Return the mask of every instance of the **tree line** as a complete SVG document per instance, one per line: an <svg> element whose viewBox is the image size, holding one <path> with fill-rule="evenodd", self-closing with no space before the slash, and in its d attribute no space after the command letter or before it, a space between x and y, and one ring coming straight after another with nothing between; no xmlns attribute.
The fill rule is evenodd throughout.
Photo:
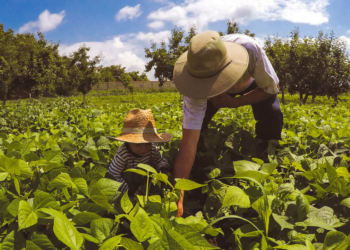
<svg viewBox="0 0 350 250"><path fill-rule="evenodd" d="M300 104L305 104L310 95L313 102L317 96L326 96L334 98L336 103L338 100L338 95L349 91L350 85L350 70L349 55L346 49L346 42L336 37L334 33L326 34L320 31L317 37L307 36L301 38L299 30L300 29L296 28L290 32L290 37L283 38L276 36L273 37L269 36L265 39L263 47L275 70L280 80L279 85L282 95L282 101L284 104L284 95L286 90L290 94L299 94L300 98ZM151 43L150 47L145 49L145 56L150 59L146 66L146 73L155 68L155 76L159 81L161 86L166 80L173 80L173 68L176 61L179 56L188 49L190 40L197 32L195 27L191 26L188 31L186 37L184 30L176 27L172 31L167 43L164 41L159 44ZM226 33L219 31L221 35L238 33L242 33L250 36L254 38L255 34L250 32L249 30L241 31L238 24L230 19L227 23Z"/></svg>
<svg viewBox="0 0 350 250"><path fill-rule="evenodd" d="M138 71L126 72L125 68L120 65L113 65L108 67L104 67L99 65L103 57L101 54L92 58L88 55L90 49L84 45L77 50L67 55L60 55L59 50L59 43L49 42L46 40L42 33L38 32L38 37L31 33L23 34L15 34L12 29L5 30L3 25L0 23L0 99L4 105L8 99L13 99L43 96L67 96L79 92L83 94L85 103L85 95L91 90L92 86L101 82L116 81L121 81L128 88L132 88L131 81L149 81L145 73L140 74Z"/></svg>

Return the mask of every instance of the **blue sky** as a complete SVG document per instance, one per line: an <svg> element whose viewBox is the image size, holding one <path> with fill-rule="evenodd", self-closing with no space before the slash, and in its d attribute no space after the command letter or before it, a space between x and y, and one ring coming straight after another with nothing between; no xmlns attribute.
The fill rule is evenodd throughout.
<svg viewBox="0 0 350 250"><path fill-rule="evenodd" d="M151 40L158 42L169 37L171 29L176 25L186 30L191 25L195 25L200 31L209 30L226 31L226 21L233 18L240 23L241 30L248 29L256 34L257 38L260 42L268 35L288 36L290 31L295 27L299 27L301 34L316 36L321 29L327 33L333 30L337 36L348 41L350 46L350 19L348 12L350 5L350 1L344 0L188 0L98 0L62 0L58 1L38 0L0 0L0 23L4 24L6 29L10 28L19 33L42 31L47 40L60 42L60 51L63 55L78 49L83 43L92 48L90 52L92 56L102 53L103 58L102 65L122 64L129 71L134 70L143 71L147 61L144 55L144 47L149 45ZM148 76L153 79L151 71Z"/></svg>

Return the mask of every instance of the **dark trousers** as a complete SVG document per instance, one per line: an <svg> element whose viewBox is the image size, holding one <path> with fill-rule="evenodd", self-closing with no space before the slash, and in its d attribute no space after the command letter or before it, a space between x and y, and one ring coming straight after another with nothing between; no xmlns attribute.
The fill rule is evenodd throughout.
<svg viewBox="0 0 350 250"><path fill-rule="evenodd" d="M253 113L254 117L257 122L255 126L256 138L261 140L265 142L272 139L279 140L281 139L281 134L283 123L283 117L277 95L275 95L266 100L252 105ZM201 133L207 129L208 125L212 118L216 113L219 109L215 107L210 101L208 101L205 115L202 126ZM242 95L247 93L257 88L257 84L254 80L249 87L245 90L239 93L229 94L231 97L235 97L237 95ZM204 140L201 137L200 141Z"/></svg>

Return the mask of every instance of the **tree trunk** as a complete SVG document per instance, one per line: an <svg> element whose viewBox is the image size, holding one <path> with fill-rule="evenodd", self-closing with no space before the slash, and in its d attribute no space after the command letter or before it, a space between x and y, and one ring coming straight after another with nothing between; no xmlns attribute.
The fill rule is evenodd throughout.
<svg viewBox="0 0 350 250"><path fill-rule="evenodd" d="M306 93L303 100L303 104L306 104L307 98L308 100L309 93Z"/></svg>
<svg viewBox="0 0 350 250"><path fill-rule="evenodd" d="M316 95L313 95L312 98L312 103L316 102L315 101Z"/></svg>
<svg viewBox="0 0 350 250"><path fill-rule="evenodd" d="M302 92L299 92L300 106L304 105L303 104L303 96Z"/></svg>
<svg viewBox="0 0 350 250"><path fill-rule="evenodd" d="M6 104L6 99L3 99L3 106L7 105Z"/></svg>
<svg viewBox="0 0 350 250"><path fill-rule="evenodd" d="M29 99L31 103L32 101L31 92L30 94L29 92Z"/></svg>
<svg viewBox="0 0 350 250"><path fill-rule="evenodd" d="M285 95L284 88L281 90L282 94L282 99L281 100L282 104L285 104Z"/></svg>

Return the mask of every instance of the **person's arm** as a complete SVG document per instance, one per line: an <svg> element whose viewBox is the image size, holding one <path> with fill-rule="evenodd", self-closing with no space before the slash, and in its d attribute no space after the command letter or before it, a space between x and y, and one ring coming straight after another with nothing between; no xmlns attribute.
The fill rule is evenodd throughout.
<svg viewBox="0 0 350 250"><path fill-rule="evenodd" d="M226 107L231 108L237 108L242 106L255 104L265 100L269 98L275 94L266 93L263 89L259 88L257 88L241 96L237 97L232 97L225 93L210 99L208 100L212 102L215 107L220 108Z"/></svg>
<svg viewBox="0 0 350 250"><path fill-rule="evenodd" d="M195 157L197 149L197 145L199 138L200 134L200 130L187 129L183 129L183 135L180 146L179 152L177 155L175 162L173 175L175 179L177 178L186 179L189 177ZM181 195L177 203L178 209L177 217L181 217L183 214L183 203L184 191L181 191Z"/></svg>
<svg viewBox="0 0 350 250"><path fill-rule="evenodd" d="M117 181L121 183L121 186L119 187L119 191L123 193L128 189L128 186L126 182L122 177L122 174L126 167L126 162L124 158L117 153L110 165L108 171L115 179Z"/></svg>

